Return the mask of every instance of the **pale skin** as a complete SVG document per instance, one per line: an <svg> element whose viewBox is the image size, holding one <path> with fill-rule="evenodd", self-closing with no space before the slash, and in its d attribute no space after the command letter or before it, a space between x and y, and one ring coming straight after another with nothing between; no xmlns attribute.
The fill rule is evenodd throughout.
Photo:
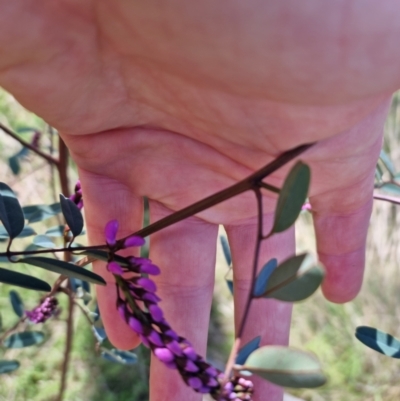
<svg viewBox="0 0 400 401"><path fill-rule="evenodd" d="M355 297L360 289L364 266L365 241L372 202L374 169L381 145L383 126L392 94L400 85L400 54L398 50L400 4L396 1L342 0L323 2L319 0L188 1L66 0L15 0L11 2L1 0L0 5L0 84L25 105L59 130L79 168L84 195L86 222L91 244L104 243L103 227L111 218L120 220L122 236L139 229L142 221L142 196L150 197L152 222L232 184L266 164L285 150L314 140L319 143L301 157L312 169L311 200L319 255L327 270L323 291L329 301L346 302ZM232 247L235 281L236 324L240 319L242 305L249 289L249 276L256 231L256 206L254 194L249 193L224 203L152 236L150 258L163 269L157 281L164 311L174 328L195 344L198 352L204 354L213 283L218 223L225 226ZM244 341L262 333L264 344L285 344L288 340L291 310L290 305L258 300L251 311ZM200 396L186 387L175 372L152 363L151 401L198 401ZM98 291L102 315L110 338L117 347L130 349L139 343L115 312L115 288L111 285ZM294 253L294 234L290 230L264 243L260 263L272 257L284 258ZM264 382L253 400L281 401L281 389ZM276 197L264 196L265 226L270 226ZM287 167L268 179L269 184L280 185L287 171ZM102 265L96 270L110 280Z"/></svg>

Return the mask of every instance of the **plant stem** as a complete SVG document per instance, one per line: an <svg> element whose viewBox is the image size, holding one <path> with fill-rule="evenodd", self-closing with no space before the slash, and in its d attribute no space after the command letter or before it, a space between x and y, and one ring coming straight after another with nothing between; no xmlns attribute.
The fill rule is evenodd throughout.
<svg viewBox="0 0 400 401"><path fill-rule="evenodd" d="M387 196L375 193L374 192L373 198L377 200L381 200L389 202L395 204L400 205L400 198L396 197Z"/></svg>
<svg viewBox="0 0 400 401"><path fill-rule="evenodd" d="M58 148L59 154L59 162L57 165L60 182L61 190L62 194L67 197L69 196L69 192L68 167L68 149L60 136L59 137L59 146L58 144L59 150Z"/></svg>
<svg viewBox="0 0 400 401"><path fill-rule="evenodd" d="M58 165L59 161L46 153L43 152L39 149L22 139L14 132L10 129L0 123L0 129L24 146L41 157L46 160L50 163L56 165Z"/></svg>

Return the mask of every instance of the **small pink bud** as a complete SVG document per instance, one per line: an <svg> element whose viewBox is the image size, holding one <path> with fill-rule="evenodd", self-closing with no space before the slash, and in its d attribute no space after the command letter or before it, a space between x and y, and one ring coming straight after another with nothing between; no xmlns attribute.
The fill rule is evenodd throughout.
<svg viewBox="0 0 400 401"><path fill-rule="evenodd" d="M154 351L155 356L162 362L167 363L174 361L174 356L172 352L169 349L165 348L156 348Z"/></svg>

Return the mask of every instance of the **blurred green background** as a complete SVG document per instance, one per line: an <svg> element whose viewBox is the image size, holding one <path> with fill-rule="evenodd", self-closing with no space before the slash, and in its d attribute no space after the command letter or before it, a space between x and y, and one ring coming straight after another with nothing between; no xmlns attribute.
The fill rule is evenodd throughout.
<svg viewBox="0 0 400 401"><path fill-rule="evenodd" d="M384 356L366 348L354 338L355 326L364 325L373 326L400 337L399 319L395 310L399 298L400 282L398 262L400 254L399 242L400 238L398 207L387 203L376 201L370 225L365 279L362 291L355 301L344 305L337 305L327 302L319 292L310 299L295 306L291 338L292 345L315 352L322 362L329 379L328 384L321 389L289 391L296 396L308 401L392 401L400 399L399 367L398 361ZM103 360L96 349L96 341L91 328L80 311L76 308L74 319L75 330L71 364L65 400L148 401L148 351L140 346L137 351L139 363L130 367ZM66 297L59 295L62 311L60 316L43 325L47 340L39 346L18 350L6 350L0 346L0 359L18 359L21 363L21 368L13 373L0 375L0 401L54 401L58 388L64 350L66 310ZM48 165L32 153L21 164L21 171L17 176L13 174L8 164L8 158L15 154L22 146L4 133L0 132L0 179L15 190L22 205L57 202L57 191L49 190L49 182L56 180ZM228 355L233 337L233 308L232 299L224 279L227 268L220 244L217 256L216 285L209 334L209 349L208 358L221 368ZM24 110L10 95L0 90L0 122L14 129L30 126L43 131L49 130L42 120ZM400 170L400 152L399 95L396 93L385 129L385 149L390 156L396 168ZM296 226L298 251L315 250L311 214L303 213ZM9 298L10 286L0 284L0 309L3 331L15 324L18 318L11 309ZM27 309L34 307L38 301L38 293L18 288ZM51 273L26 266L17 269L52 282L56 276ZM54 216L45 222L32 224L39 233L44 231L44 226L49 227L58 223ZM21 249L31 242L29 238L16 240L14 247ZM48 150L51 145L50 135L42 138L41 148ZM76 178L76 171L71 164L71 186ZM29 141L33 133L21 133L21 137ZM94 310L94 300L88 306Z"/></svg>

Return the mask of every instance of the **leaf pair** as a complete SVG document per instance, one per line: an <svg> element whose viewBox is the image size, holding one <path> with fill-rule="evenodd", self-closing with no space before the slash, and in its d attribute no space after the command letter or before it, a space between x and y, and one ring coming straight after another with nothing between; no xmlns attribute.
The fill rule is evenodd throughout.
<svg viewBox="0 0 400 401"><path fill-rule="evenodd" d="M277 259L272 259L263 267L256 280L253 292L253 297L258 298L262 297L267 298L274 298L282 301L291 302L295 302L303 300L307 298L315 292L324 279L325 271L321 264L317 263L315 259L309 254L301 254L285 260L277 267Z"/></svg>

